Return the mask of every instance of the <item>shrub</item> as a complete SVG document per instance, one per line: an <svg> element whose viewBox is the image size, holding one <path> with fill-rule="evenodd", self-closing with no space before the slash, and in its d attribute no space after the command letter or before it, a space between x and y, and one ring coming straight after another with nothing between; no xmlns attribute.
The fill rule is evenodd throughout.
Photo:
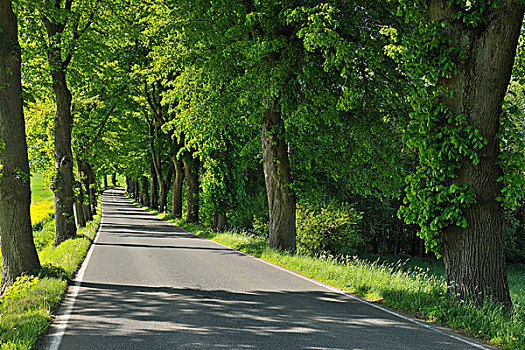
<svg viewBox="0 0 525 350"><path fill-rule="evenodd" d="M506 213L505 218L504 229L503 229L505 240L505 252L506 258L508 262L519 263L525 263L525 231L523 223L516 217L516 213Z"/></svg>
<svg viewBox="0 0 525 350"><path fill-rule="evenodd" d="M254 216L253 219L253 227L252 232L255 236L264 237L268 237L269 231L269 225L268 221Z"/></svg>
<svg viewBox="0 0 525 350"><path fill-rule="evenodd" d="M362 217L355 209L347 205L338 205L330 204L326 206L317 206L311 207L299 206L297 212L297 247L299 252L315 255L326 253L337 255L354 255L362 243L362 239L357 231L357 225Z"/></svg>

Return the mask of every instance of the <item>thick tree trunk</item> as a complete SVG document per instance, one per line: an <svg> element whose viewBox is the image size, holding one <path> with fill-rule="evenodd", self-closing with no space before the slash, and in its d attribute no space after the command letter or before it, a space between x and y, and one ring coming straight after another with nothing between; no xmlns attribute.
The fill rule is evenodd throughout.
<svg viewBox="0 0 525 350"><path fill-rule="evenodd" d="M76 202L74 204L74 210L76 226L78 228L85 227L86 225L86 220L84 216L84 212L82 203Z"/></svg>
<svg viewBox="0 0 525 350"><path fill-rule="evenodd" d="M59 70L54 73L53 84L57 102L57 110L55 118L55 175L53 187L54 195L55 219L55 239L53 245L55 247L69 238L73 237L76 233L76 229L74 221L73 205L74 201L73 182L73 160L71 146L71 131L72 127L71 106L71 95L66 85L65 73Z"/></svg>
<svg viewBox="0 0 525 350"><path fill-rule="evenodd" d="M115 187L118 185L117 182L117 174L115 173L113 173L111 178L112 186Z"/></svg>
<svg viewBox="0 0 525 350"><path fill-rule="evenodd" d="M148 182L148 178L142 175L140 184L141 190L141 197L140 201L141 205L145 206L149 206L149 199Z"/></svg>
<svg viewBox="0 0 525 350"><path fill-rule="evenodd" d="M77 159L76 164L78 181L74 183L78 194L76 200L74 204L74 211L77 230L80 227L85 227L88 220L85 215L84 206L84 196L85 192L82 187L83 181L82 182L83 176L81 169L82 162Z"/></svg>
<svg viewBox="0 0 525 350"><path fill-rule="evenodd" d="M108 181L107 176L105 173L103 176L103 181L104 189L107 189L108 187Z"/></svg>
<svg viewBox="0 0 525 350"><path fill-rule="evenodd" d="M134 194L134 198L137 203L140 199L140 192L139 181L137 180L133 180Z"/></svg>
<svg viewBox="0 0 525 350"><path fill-rule="evenodd" d="M518 0L500 1L498 7L489 9L484 13L487 23L474 28L459 21L450 21L455 11L450 5L448 0L428 0L428 17L430 21L449 20L451 24L446 28L455 45L465 52L466 58L458 64L457 74L450 79L443 79L438 85L454 89L455 93L452 98L444 96L443 100L455 115L465 113L468 117L468 123L478 129L487 143L478 154L481 161L476 165L465 159L456 174L455 182L467 184L476 193L476 202L462 212L469 223L466 229L455 226L446 227L442 232L443 256L448 283L452 291L464 299L471 299L481 302L486 298L491 298L511 307L505 262L503 234L503 210L496 199L501 193L501 183L497 181L503 173L499 163L500 150L497 136L500 126L501 106L508 87L524 13L524 5Z"/></svg>
<svg viewBox="0 0 525 350"><path fill-rule="evenodd" d="M177 159L175 155L173 155L173 162L175 173L173 181L172 194L172 216L178 218L182 218L183 202L183 193L184 171L183 162Z"/></svg>
<svg viewBox="0 0 525 350"><path fill-rule="evenodd" d="M53 245L55 247L69 238L73 237L76 233L76 229L73 208L74 199L73 186L73 159L71 145L71 138L72 124L71 107L72 97L66 81L66 70L67 64L63 63L59 40L50 40L48 51L48 61L51 68L51 75L53 88L56 100L56 111L54 123L54 127L55 145L54 149L55 157L55 176L52 188L54 192L55 226L55 237ZM49 38L59 38L64 30L65 24L59 23L55 23L43 17L44 24Z"/></svg>
<svg viewBox="0 0 525 350"><path fill-rule="evenodd" d="M200 163L198 158L194 158L190 155L183 157L184 170L186 183L186 191L187 209L186 222L192 222L197 223L199 220L199 167Z"/></svg>
<svg viewBox="0 0 525 350"><path fill-rule="evenodd" d="M84 180L84 184L86 188L88 199L89 204L88 204L90 211L90 221L96 213L96 208L97 202L95 192L95 179L92 167L87 161L83 161L83 170L85 178Z"/></svg>
<svg viewBox="0 0 525 350"><path fill-rule="evenodd" d="M171 182L172 173L171 168L167 175L166 174L166 179L165 179L157 174L158 185L159 189L159 207L161 212L167 212L167 202L170 180Z"/></svg>
<svg viewBox="0 0 525 350"><path fill-rule="evenodd" d="M227 227L227 217L225 213L220 214L216 213L212 213L211 215L212 219L211 228L213 230L224 231Z"/></svg>
<svg viewBox="0 0 525 350"><path fill-rule="evenodd" d="M92 221L93 219L92 212L91 214L90 206L85 204L83 204L82 207L84 213L84 217L86 221L86 223Z"/></svg>
<svg viewBox="0 0 525 350"><path fill-rule="evenodd" d="M158 209L158 199L157 182L155 170L152 164L150 171L150 194L151 198L150 202L152 210L153 209Z"/></svg>
<svg viewBox="0 0 525 350"><path fill-rule="evenodd" d="M291 184L290 163L287 150L287 145L284 136L284 123L275 103L272 103L267 109L262 121L262 148L263 164L269 209L269 243L272 248L286 250L295 251L296 247L296 204L295 197L291 188Z"/></svg>
<svg viewBox="0 0 525 350"><path fill-rule="evenodd" d="M29 208L31 203L30 180L24 118L22 106L21 71L21 55L17 32L17 19L13 12L10 0L0 0L0 30L2 37L0 41L0 168L0 230L1 252L3 264L0 292L3 293L21 274L34 271L40 268L40 264L33 240Z"/></svg>

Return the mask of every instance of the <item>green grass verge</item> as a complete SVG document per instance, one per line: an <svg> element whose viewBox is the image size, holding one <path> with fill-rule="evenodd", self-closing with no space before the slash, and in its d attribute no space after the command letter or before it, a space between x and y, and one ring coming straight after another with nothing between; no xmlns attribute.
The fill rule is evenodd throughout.
<svg viewBox="0 0 525 350"><path fill-rule="evenodd" d="M21 277L0 297L0 334L1 350L10 349L31 349L38 339L40 335L47 327L53 316L54 311L63 297L68 282L74 275L83 260L96 233L100 222L100 215L97 215L93 221L85 228L78 230L77 236L64 242L55 249L51 248L54 236L54 221L47 222L41 231L34 232L35 244L39 253L42 269L35 275Z"/></svg>
<svg viewBox="0 0 525 350"><path fill-rule="evenodd" d="M430 263L423 267L412 261L408 263L404 261L389 262L379 261L373 262L355 257L349 257L345 259L336 259L329 256L313 257L277 251L269 248L266 239L238 232L214 232L200 225L189 224L182 220L142 207L163 219L194 233L287 268L370 300L432 322L451 327L463 334L474 337L501 347L511 349L525 349L525 334L524 271L522 266L509 269L509 283L514 302L513 312L508 312L498 305L487 303L482 308L457 300L452 300L446 293L446 286L442 267L437 263Z"/></svg>
<svg viewBox="0 0 525 350"><path fill-rule="evenodd" d="M54 202L53 192L49 189L45 187L44 179L42 174L36 173L31 176L31 198L32 200L30 208L31 216L31 220L34 230L38 230L42 228L43 224L50 220L54 210Z"/></svg>
<svg viewBox="0 0 525 350"><path fill-rule="evenodd" d="M38 173L34 173L31 177L31 197L32 201L53 201L53 193L50 189L46 188L43 175Z"/></svg>

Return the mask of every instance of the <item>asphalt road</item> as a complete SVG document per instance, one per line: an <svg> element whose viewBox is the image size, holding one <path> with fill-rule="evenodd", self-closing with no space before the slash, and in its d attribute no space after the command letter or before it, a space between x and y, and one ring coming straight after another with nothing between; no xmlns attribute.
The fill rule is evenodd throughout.
<svg viewBox="0 0 525 350"><path fill-rule="evenodd" d="M71 291L64 309L71 308L71 314L66 312L52 326L40 346L47 349L52 342L61 349L337 349L475 349L475 346L450 337L448 332L436 331L394 315L305 279L192 234L163 221L130 203L123 195L123 189L107 190L102 197L103 218L101 228L81 280L76 281L78 294L75 299Z"/></svg>

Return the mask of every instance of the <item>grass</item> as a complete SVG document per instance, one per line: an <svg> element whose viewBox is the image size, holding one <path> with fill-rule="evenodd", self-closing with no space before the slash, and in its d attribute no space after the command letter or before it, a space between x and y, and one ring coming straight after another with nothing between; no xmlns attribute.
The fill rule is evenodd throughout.
<svg viewBox="0 0 525 350"><path fill-rule="evenodd" d="M43 175L38 173L33 173L31 177L31 199L36 202L41 201L53 201L53 193L50 189L46 188Z"/></svg>
<svg viewBox="0 0 525 350"><path fill-rule="evenodd" d="M41 231L34 232L35 244L39 253L42 269L36 274L19 277L15 283L0 297L0 335L1 349L31 349L38 339L40 335L47 327L56 309L64 294L69 280L73 277L84 257L97 231L101 217L97 215L94 221L90 222L87 227L78 230L77 236L64 242L55 249L51 248L54 236L54 221L47 222Z"/></svg>
<svg viewBox="0 0 525 350"><path fill-rule="evenodd" d="M12 349L32 349L43 331L47 328L55 310L64 296L68 283L72 278L83 260L96 233L101 219L99 214L86 227L77 231L77 235L71 239L67 240L54 249L52 245L54 238L53 201L53 194L51 190L45 188L42 174L33 174L31 181L32 198L31 213L35 245L43 268L35 274L19 277L15 283L0 297L0 338L1 350ZM0 269L2 264L0 260Z"/></svg>
<svg viewBox="0 0 525 350"><path fill-rule="evenodd" d="M509 284L515 308L510 312L498 305L489 302L481 307L450 298L447 294L442 262L412 259L408 260L373 260L350 257L339 259L329 256L314 257L277 251L269 248L266 239L244 233L234 232L214 232L200 225L190 224L162 213L144 208L163 219L197 234L324 282L367 299L432 322L453 328L459 332L503 348L512 349L525 349L525 267L518 265L509 267Z"/></svg>
<svg viewBox="0 0 525 350"><path fill-rule="evenodd" d="M31 221L32 225L36 228L41 228L43 223L49 220L54 211L53 194L51 190L46 188L44 182L43 175L38 173L34 173L31 178L31 197L32 201L30 209L31 215Z"/></svg>

